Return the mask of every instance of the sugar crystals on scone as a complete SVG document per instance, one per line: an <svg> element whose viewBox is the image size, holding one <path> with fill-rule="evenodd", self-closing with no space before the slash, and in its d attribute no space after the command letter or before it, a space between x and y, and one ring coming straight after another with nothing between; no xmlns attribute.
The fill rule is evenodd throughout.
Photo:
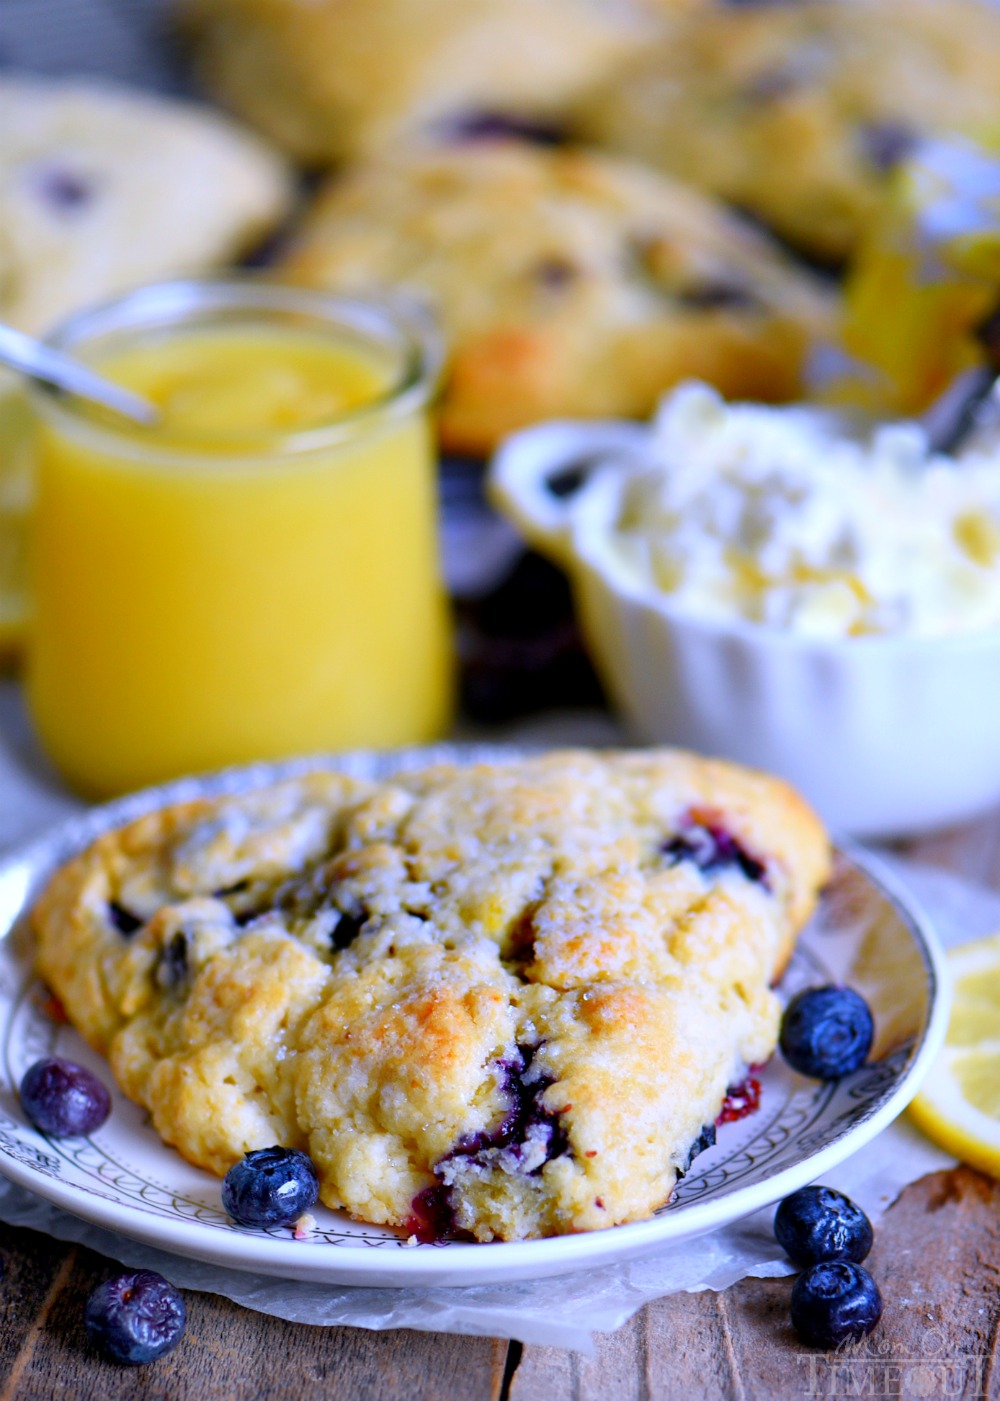
<svg viewBox="0 0 1000 1401"><path fill-rule="evenodd" d="M770 1056L778 1034L777 980L829 868L828 843L817 818L784 783L734 766L663 750L617 754L570 751L493 766L441 766L370 784L322 773L250 794L169 808L105 836L57 874L34 911L39 969L90 1043L107 1056L125 1093L146 1107L158 1132L193 1162L221 1175L247 1151L279 1144L309 1152L319 1175L322 1201L361 1220L417 1230L510 1240L592 1229L646 1217L663 1203L745 1068Z"/></svg>

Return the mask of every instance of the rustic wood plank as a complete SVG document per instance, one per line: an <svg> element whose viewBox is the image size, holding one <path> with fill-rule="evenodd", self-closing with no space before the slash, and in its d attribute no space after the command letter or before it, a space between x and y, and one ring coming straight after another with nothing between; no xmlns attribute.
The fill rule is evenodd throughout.
<svg viewBox="0 0 1000 1401"><path fill-rule="evenodd" d="M64 1245L29 1231L10 1232L9 1267L1 1286L5 1324L0 1333L0 1401L47 1401L64 1397L86 1401L270 1401L298 1401L317 1395L341 1401L499 1401L508 1346L504 1341L400 1330L383 1333L351 1328L327 1328L293 1324L242 1308L221 1297L191 1291L186 1294L189 1320L186 1336L176 1350L147 1367L124 1367L104 1360L89 1345L82 1322L85 1299L98 1282L120 1266L88 1251Z"/></svg>
<svg viewBox="0 0 1000 1401"><path fill-rule="evenodd" d="M897 849L900 853L995 887L1000 887L1000 809L995 809L979 819L924 838L897 844Z"/></svg>
<svg viewBox="0 0 1000 1401"><path fill-rule="evenodd" d="M577 1401L603 1401L611 1396L616 1401L648 1401L649 1395L645 1370L645 1310L614 1333L597 1335L596 1356L590 1357L556 1348L526 1347L512 1378L509 1390L509 1401L561 1401L564 1397ZM553 1288L558 1288L558 1281L553 1281Z"/></svg>
<svg viewBox="0 0 1000 1401"><path fill-rule="evenodd" d="M973 1396L986 1393L990 1370L996 1371L997 1330L1000 1319L1000 1185L964 1167L933 1175L906 1189L881 1222L869 1265L884 1295L885 1313L880 1327L869 1337L833 1356L799 1345L787 1319L788 1281L743 1282L726 1295L735 1352L747 1395L781 1398L812 1394Z"/></svg>
<svg viewBox="0 0 1000 1401"><path fill-rule="evenodd" d="M0 1284L0 1394L13 1394L11 1380L35 1347L40 1329L51 1306L52 1300L64 1281L68 1251L64 1244L28 1231L4 1226L2 1234L2 1278Z"/></svg>
<svg viewBox="0 0 1000 1401"><path fill-rule="evenodd" d="M871 1337L835 1355L802 1347L787 1318L791 1280L746 1280L722 1294L677 1295L653 1303L614 1336L600 1338L595 1359L578 1358L554 1349L526 1348L511 1385L509 1401L591 1401L681 1397L731 1401L784 1401L808 1395L859 1395L1000 1397L1000 1185L964 1167L930 1176L906 1189L881 1222L870 1264L887 1304L883 1321Z"/></svg>

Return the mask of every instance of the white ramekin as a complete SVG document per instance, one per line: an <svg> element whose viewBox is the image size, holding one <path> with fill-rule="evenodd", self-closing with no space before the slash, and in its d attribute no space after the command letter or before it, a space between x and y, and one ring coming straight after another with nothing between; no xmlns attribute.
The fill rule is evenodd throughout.
<svg viewBox="0 0 1000 1401"><path fill-rule="evenodd" d="M802 791L832 827L862 837L904 836L962 821L1000 800L1000 630L928 639L887 636L816 640L739 620L718 622L694 618L621 566L607 545L632 457L648 432L639 424L552 422L516 434L501 447L490 468L490 497L535 546L570 573L584 637L608 692L636 737L718 755L782 775ZM581 463L588 469L584 485L570 496L557 496L547 483Z"/></svg>

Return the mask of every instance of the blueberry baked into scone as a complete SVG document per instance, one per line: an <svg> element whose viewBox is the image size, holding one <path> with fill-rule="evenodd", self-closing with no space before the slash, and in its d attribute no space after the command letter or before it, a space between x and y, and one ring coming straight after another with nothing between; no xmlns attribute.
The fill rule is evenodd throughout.
<svg viewBox="0 0 1000 1401"><path fill-rule="evenodd" d="M988 0L800 0L793 4L713 5L689 14L583 99L577 123L578 133L750 210L791 242L817 258L838 262L848 256L883 197L893 169L920 136L992 130L1000 120L1000 9Z"/></svg>
<svg viewBox="0 0 1000 1401"><path fill-rule="evenodd" d="M357 295L398 289L428 305L442 325L452 353L439 416L442 439L450 450L485 453L512 429L553 416L646 416L663 390L683 378L700 377L731 397L772 401L793 398L801 389L804 363L815 340L830 328L828 296L810 274L791 265L770 241L712 200L633 163L580 149L547 149L514 140L477 140L413 148L354 168L321 192L278 270L283 279Z"/></svg>
<svg viewBox="0 0 1000 1401"><path fill-rule="evenodd" d="M252 793L167 807L106 835L57 873L34 910L38 969L89 1043L107 1057L124 1092L147 1109L159 1134L194 1163L222 1176L246 1151L277 1144L308 1151L320 1176L322 1202L367 1222L509 1240L594 1229L647 1216L663 1203L719 1113L728 1087L773 1052L780 1017L773 985L829 871L828 841L816 816L780 780L676 750L611 753L568 751L491 766L438 766L372 784L325 771Z"/></svg>
<svg viewBox="0 0 1000 1401"><path fill-rule="evenodd" d="M96 80L50 80L4 75L0 87L0 319L32 333L44 333L69 314L151 280L202 272L246 251L273 229L292 206L293 182L285 161L259 138L220 113L190 102L135 92Z"/></svg>

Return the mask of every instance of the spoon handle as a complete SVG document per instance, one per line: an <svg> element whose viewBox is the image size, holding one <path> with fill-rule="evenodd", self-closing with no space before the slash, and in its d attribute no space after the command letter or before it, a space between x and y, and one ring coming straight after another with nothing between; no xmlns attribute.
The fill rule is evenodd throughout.
<svg viewBox="0 0 1000 1401"><path fill-rule="evenodd" d="M34 379L82 398L96 402L136 422L150 426L158 420L158 412L149 402L97 374L81 363L63 355L45 344L7 325L0 324L0 362Z"/></svg>
<svg viewBox="0 0 1000 1401"><path fill-rule="evenodd" d="M974 333L984 356L984 363L961 374L925 412L922 419L931 449L935 453L953 454L976 432L994 427L1000 417L1000 306L975 327Z"/></svg>
<svg viewBox="0 0 1000 1401"><path fill-rule="evenodd" d="M961 374L925 412L921 420L927 434L930 450L936 454L953 454L978 430L986 429L993 425L1000 416L1000 382L996 368L986 365L975 367Z"/></svg>

